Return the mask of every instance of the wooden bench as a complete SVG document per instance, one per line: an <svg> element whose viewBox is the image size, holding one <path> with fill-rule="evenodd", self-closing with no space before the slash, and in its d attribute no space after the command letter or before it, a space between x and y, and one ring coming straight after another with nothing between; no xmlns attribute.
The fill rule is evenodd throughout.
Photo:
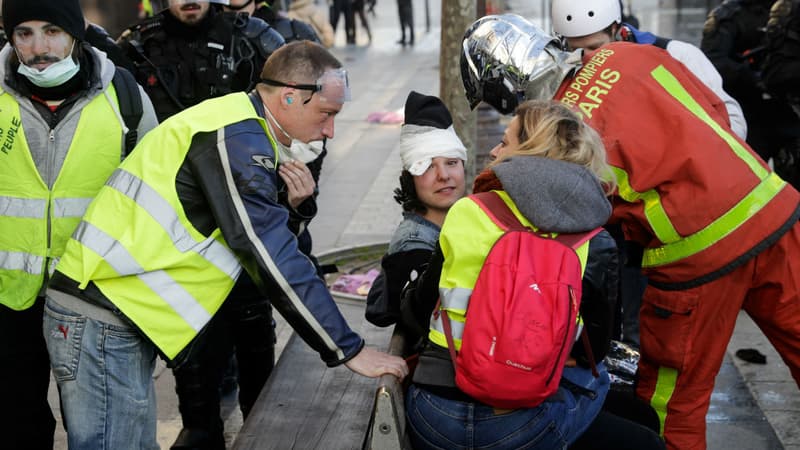
<svg viewBox="0 0 800 450"><path fill-rule="evenodd" d="M328 368L320 359L318 355L294 333L289 339L255 405L239 433L233 445L234 450L349 449L401 450L410 448L404 435L405 423L402 389L396 377L386 375L379 379L368 378L355 374L345 367ZM392 328L379 328L364 320L364 302L337 298L337 303L351 327L366 339L367 344L384 351L389 350L400 354L403 347L402 335L393 333Z"/></svg>

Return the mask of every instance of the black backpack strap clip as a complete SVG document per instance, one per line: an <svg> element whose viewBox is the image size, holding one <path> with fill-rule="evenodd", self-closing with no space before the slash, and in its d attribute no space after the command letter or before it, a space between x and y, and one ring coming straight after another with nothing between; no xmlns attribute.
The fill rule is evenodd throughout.
<svg viewBox="0 0 800 450"><path fill-rule="evenodd" d="M128 130L124 138L124 143L123 156L127 156L132 151L136 144L138 139L138 130L139 123L143 114L143 107L139 87L134 77L129 71L124 68L117 66L112 80L116 93L120 114Z"/></svg>

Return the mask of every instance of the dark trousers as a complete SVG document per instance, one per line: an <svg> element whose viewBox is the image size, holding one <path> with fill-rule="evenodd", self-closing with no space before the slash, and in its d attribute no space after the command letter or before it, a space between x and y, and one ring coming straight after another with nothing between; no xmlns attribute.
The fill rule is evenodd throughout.
<svg viewBox="0 0 800 450"><path fill-rule="evenodd" d="M340 15L344 13L345 19L345 25L346 39L348 44L355 44L355 15L352 7L351 0L334 0L330 8L329 17L330 23L335 34Z"/></svg>
<svg viewBox="0 0 800 450"><path fill-rule="evenodd" d="M664 442L657 433L646 427L624 418L602 410L588 428L569 449L574 450L608 449L623 450L662 450L666 448Z"/></svg>
<svg viewBox="0 0 800 450"><path fill-rule="evenodd" d="M371 43L372 39L372 36L365 10L365 0L354 0L351 6L353 10L354 15L358 15L359 19L364 30L367 33L368 39Z"/></svg>
<svg viewBox="0 0 800 450"><path fill-rule="evenodd" d="M43 335L43 314L44 298L39 298L33 306L23 311L16 311L0 305L0 384L0 447L18 450L33 450L52 449L55 426L55 422L47 397L50 380L50 363Z"/></svg>
<svg viewBox="0 0 800 450"><path fill-rule="evenodd" d="M247 274L243 273L219 311L198 338L187 361L174 371L183 427L197 433L196 439L203 442L198 448L224 450L224 428L220 413L220 385L233 353L238 369L239 405L244 417L248 415L274 366L274 351L275 337L271 307Z"/></svg>
<svg viewBox="0 0 800 450"><path fill-rule="evenodd" d="M399 21L401 29L401 36L400 43L403 44L407 43L413 44L415 39L414 32L413 13L412 0L397 0ZM406 33L406 29L408 29L408 36Z"/></svg>

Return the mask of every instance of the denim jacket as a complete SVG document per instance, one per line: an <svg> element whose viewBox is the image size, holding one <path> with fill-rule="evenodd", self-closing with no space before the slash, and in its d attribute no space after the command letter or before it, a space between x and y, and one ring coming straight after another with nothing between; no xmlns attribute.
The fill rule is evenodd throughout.
<svg viewBox="0 0 800 450"><path fill-rule="evenodd" d="M440 231L440 227L417 214L412 212L403 212L404 219L398 226L393 235L388 248L387 254L391 254L418 249L433 251L439 236Z"/></svg>
<svg viewBox="0 0 800 450"><path fill-rule="evenodd" d="M388 326L395 323L399 317L400 300L401 292L409 280L416 277L412 272L421 273L436 245L440 231L440 227L417 214L404 211L404 219L398 226L391 240L387 253L381 260L381 272L375 280L368 294L365 315L368 321L379 326Z"/></svg>

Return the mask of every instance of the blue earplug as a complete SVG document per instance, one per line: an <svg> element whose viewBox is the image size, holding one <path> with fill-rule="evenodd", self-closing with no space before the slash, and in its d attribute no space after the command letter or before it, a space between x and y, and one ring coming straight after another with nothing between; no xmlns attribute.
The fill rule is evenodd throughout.
<svg viewBox="0 0 800 450"><path fill-rule="evenodd" d="M286 101L287 103L288 104L292 104L293 100L292 97L287 97Z"/></svg>

